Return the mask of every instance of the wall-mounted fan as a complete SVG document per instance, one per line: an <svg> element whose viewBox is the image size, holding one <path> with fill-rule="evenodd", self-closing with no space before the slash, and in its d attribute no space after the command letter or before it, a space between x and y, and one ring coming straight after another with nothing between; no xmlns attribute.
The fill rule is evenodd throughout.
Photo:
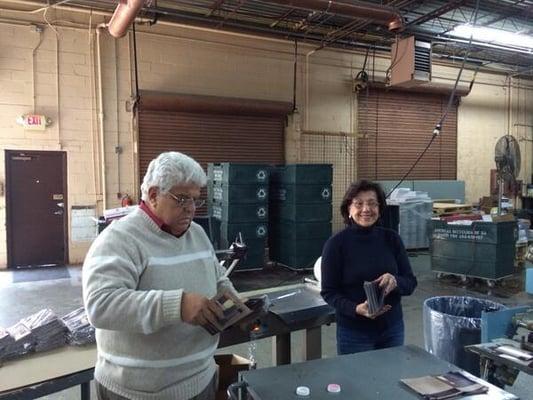
<svg viewBox="0 0 533 400"><path fill-rule="evenodd" d="M507 181L514 186L516 183L516 179L520 171L520 166L521 160L519 144L517 140L512 135L505 135L498 140L495 147L495 159L499 189L498 200L498 211L501 215L501 205L504 185Z"/></svg>

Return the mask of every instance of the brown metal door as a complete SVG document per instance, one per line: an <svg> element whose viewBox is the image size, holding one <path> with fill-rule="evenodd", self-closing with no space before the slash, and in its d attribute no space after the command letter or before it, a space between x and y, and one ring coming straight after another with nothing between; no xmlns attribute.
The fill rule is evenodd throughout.
<svg viewBox="0 0 533 400"><path fill-rule="evenodd" d="M20 267L65 265L67 259L66 214L67 207L66 200L66 153L62 152L16 151L7 150L5 154L6 164L6 202L8 267L13 268Z"/></svg>

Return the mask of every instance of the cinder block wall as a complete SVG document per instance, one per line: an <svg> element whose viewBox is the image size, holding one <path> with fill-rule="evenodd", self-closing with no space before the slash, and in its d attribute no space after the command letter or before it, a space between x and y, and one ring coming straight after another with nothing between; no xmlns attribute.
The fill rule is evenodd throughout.
<svg viewBox="0 0 533 400"><path fill-rule="evenodd" d="M103 31L100 37L105 163L100 152L98 86L97 37L94 26L105 20L104 16L93 16L90 30L88 15L56 11L48 14L58 35L39 16L0 11L0 145L2 149L64 150L68 157L68 206L91 206L100 214L105 203L107 208L119 206L121 194L129 194L137 200L139 187L136 181L137 149L135 125L132 114L126 110L126 103L134 93L132 43L130 36L116 41ZM292 101L293 91L294 43L185 27L157 25L153 27L138 27L139 89L171 92L288 101ZM299 44L296 102L300 116L290 119L286 152L289 161L299 161L298 130L319 130L333 132L356 132L356 99L352 91L352 79L362 66L364 54L327 49L312 53L314 46ZM493 148L497 138L504 134L507 119L505 77L497 74L480 74L470 96L462 100L459 110L458 135L458 178L466 181L468 202L488 193L489 171L493 164ZM512 129L515 121L531 124L532 83L512 80ZM45 132L28 132L15 123L16 117L29 112L44 114L53 119L53 123ZM5 225L5 197L0 197L0 265L6 262ZM80 263L91 243L69 240L70 263ZM434 76L452 82L459 68L435 66ZM526 157L522 177L531 176L531 142L523 142ZM390 62L386 54L375 62L375 76L383 75ZM28 22L38 23L45 28L38 49L39 36ZM0 181L5 182L4 151L0 155ZM531 136L531 132L517 127L512 133ZM473 72L466 70L464 79L469 80ZM35 86L35 107L32 101ZM102 190L102 179L107 183ZM35 67L32 75L32 59ZM71 223L69 208L69 232Z"/></svg>

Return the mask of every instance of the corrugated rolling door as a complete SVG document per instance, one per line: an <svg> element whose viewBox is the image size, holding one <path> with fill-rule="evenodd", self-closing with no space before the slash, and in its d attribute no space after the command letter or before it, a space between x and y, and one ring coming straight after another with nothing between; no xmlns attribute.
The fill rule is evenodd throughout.
<svg viewBox="0 0 533 400"><path fill-rule="evenodd" d="M139 176L141 181L150 161L163 151L180 151L194 158L206 169L209 162L234 162L279 164L284 162L284 132L286 115L293 107L288 103L212 97L208 96L176 95L148 92L141 92L139 111Z"/></svg>
<svg viewBox="0 0 533 400"><path fill-rule="evenodd" d="M440 94L429 94L371 88L367 91L360 92L358 98L359 136L357 143L357 165L358 177L377 180L393 180L401 178L409 169L428 144L431 139L435 125L446 109L449 96ZM456 179L457 153L457 104L454 102L443 125L441 133L434 141L424 156L410 174L408 179L426 179L437 180Z"/></svg>

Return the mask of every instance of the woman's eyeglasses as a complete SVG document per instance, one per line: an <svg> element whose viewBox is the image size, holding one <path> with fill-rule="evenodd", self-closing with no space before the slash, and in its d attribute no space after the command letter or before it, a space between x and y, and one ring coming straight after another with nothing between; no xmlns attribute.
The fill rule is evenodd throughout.
<svg viewBox="0 0 533 400"><path fill-rule="evenodd" d="M355 200L352 201L352 205L357 209L363 209L365 205L369 208L374 209L379 207L379 203L378 202L374 200L364 201L355 199Z"/></svg>
<svg viewBox="0 0 533 400"><path fill-rule="evenodd" d="M197 199L195 199L191 197L183 195L175 195L169 192L168 191L168 195L172 197L176 202L178 207L182 207L182 208L194 206L196 209L201 207L205 204L205 200Z"/></svg>

